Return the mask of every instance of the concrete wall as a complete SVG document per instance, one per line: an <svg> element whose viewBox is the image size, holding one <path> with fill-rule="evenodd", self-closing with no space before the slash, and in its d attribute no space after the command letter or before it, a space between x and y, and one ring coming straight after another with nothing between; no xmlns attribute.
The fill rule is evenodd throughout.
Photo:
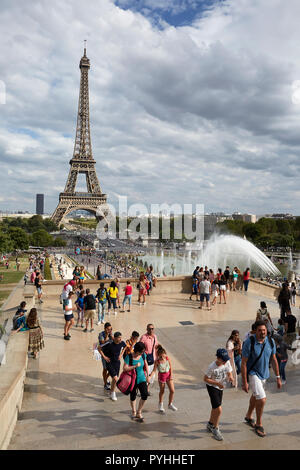
<svg viewBox="0 0 300 470"><path fill-rule="evenodd" d="M29 334L26 330L25 332L13 333L9 340L6 351L6 363L0 367L0 450L5 450L8 446L18 417L18 413L21 408L24 388L24 384L26 373L28 357L27 352L29 338Z"/></svg>

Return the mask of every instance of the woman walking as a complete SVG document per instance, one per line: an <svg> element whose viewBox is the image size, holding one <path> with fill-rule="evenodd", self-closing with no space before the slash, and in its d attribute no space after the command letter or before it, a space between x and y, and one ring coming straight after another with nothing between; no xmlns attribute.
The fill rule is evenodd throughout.
<svg viewBox="0 0 300 470"><path fill-rule="evenodd" d="M239 331L237 330L233 330L230 336L227 341L226 345L226 349L230 358L230 362L233 370L233 376L238 375L241 373L241 364L242 356L241 358L242 348L242 343L239 336ZM237 377L233 377L235 378L235 384L233 385L237 386Z"/></svg>
<svg viewBox="0 0 300 470"><path fill-rule="evenodd" d="M108 290L110 300L114 310L114 314L117 315L117 305L118 293L118 289L116 285L115 281L112 281ZM110 314L110 310L111 306L109 303L108 308L108 314Z"/></svg>
<svg viewBox="0 0 300 470"><path fill-rule="evenodd" d="M158 368L158 380L160 389L159 396L159 411L163 413L165 412L163 403L163 399L166 383L169 389L169 401L168 408L174 411L177 411L177 407L174 406L173 402L175 391L172 373L172 368L170 359L167 355L166 351L161 345L157 345L156 350L157 354L157 358L155 361L153 370L149 377L150 381L155 372Z"/></svg>
<svg viewBox="0 0 300 470"><path fill-rule="evenodd" d="M136 369L136 379L134 387L130 394L131 418L139 422L143 422L144 420L142 413L143 408L146 401L148 397L147 382L149 382L147 361L146 361L144 353L145 349L145 345L141 342L137 342L134 347L134 353L126 356L124 360L124 372ZM136 402L137 390L139 390L141 397L138 405L138 409L136 409ZM129 365L131 361L133 365Z"/></svg>
<svg viewBox="0 0 300 470"><path fill-rule="evenodd" d="M223 295L224 303L225 305L226 303L226 284L227 282L225 277L224 274L222 274L218 283L219 283L220 299L219 305L220 303L221 305L222 297Z"/></svg>
<svg viewBox="0 0 300 470"><path fill-rule="evenodd" d="M147 293L145 281L145 276L143 272L140 273L140 274L138 287L139 291L138 303L141 304L141 298L142 300L142 305L145 305L146 299L145 297Z"/></svg>
<svg viewBox="0 0 300 470"><path fill-rule="evenodd" d="M245 292L249 291L248 290L248 287L250 279L250 269L249 267L244 271L243 276L243 283Z"/></svg>
<svg viewBox="0 0 300 470"><path fill-rule="evenodd" d="M291 295L289 288L288 283L284 282L282 285L282 287L278 296L278 301L280 308L280 317L285 323L286 316L288 311L291 311L290 301Z"/></svg>
<svg viewBox="0 0 300 470"><path fill-rule="evenodd" d="M267 334L270 336L272 336L274 330L274 326L273 325L272 320L268 311L266 303L263 301L261 302L260 303L260 307L257 312L256 321L260 321L261 320L265 322L267 329Z"/></svg>
<svg viewBox="0 0 300 470"><path fill-rule="evenodd" d="M28 350L32 355L35 360L37 358L37 354L44 346L43 332L41 326L40 326L36 308L32 308L29 313L27 320L27 326L29 329L29 339Z"/></svg>

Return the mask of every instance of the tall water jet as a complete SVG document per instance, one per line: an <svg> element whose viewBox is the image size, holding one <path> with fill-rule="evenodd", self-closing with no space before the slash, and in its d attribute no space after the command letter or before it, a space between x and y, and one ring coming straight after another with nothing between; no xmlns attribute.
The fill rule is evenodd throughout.
<svg viewBox="0 0 300 470"><path fill-rule="evenodd" d="M204 264L216 271L220 266L223 270L225 266L224 261L226 258L226 264L230 266L231 270L236 265L241 271L249 267L252 271L256 270L270 275L280 276L280 272L271 260L260 250L257 247L247 240L233 235L215 235L209 239L203 251L203 256Z"/></svg>

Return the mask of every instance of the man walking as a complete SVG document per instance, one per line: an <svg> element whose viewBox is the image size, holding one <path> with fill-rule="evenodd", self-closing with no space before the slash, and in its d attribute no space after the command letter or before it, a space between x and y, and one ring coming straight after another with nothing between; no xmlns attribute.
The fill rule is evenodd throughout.
<svg viewBox="0 0 300 470"><path fill-rule="evenodd" d="M143 342L145 346L146 360L147 360L149 375L153 372L154 365L156 358L156 347L158 344L157 336L154 333L154 325L152 324L148 324L147 327L147 332L140 338L140 342ZM153 384L154 383L155 375L153 375L153 376L148 384L148 395L150 395L149 390L149 386Z"/></svg>
<svg viewBox="0 0 300 470"><path fill-rule="evenodd" d="M111 386L111 392L110 396L111 400L116 401L117 399L115 390L120 370L120 361L124 352L126 345L124 341L122 341L122 335L119 331L114 334L113 342L109 343L102 347L99 351L102 356L107 364L107 370L112 379Z"/></svg>
<svg viewBox="0 0 300 470"><path fill-rule="evenodd" d="M256 324L255 334L244 341L242 349L242 363L241 367L242 381L242 389L247 393L251 388L252 394L249 403L249 407L244 421L253 428L258 436L264 437L266 434L262 425L262 418L264 407L266 402L265 383L269 376L269 364L271 359L276 376L277 382L277 387L280 389L282 385L280 378L279 369L276 357L276 347L273 339L267 336L267 329L264 321L258 321ZM256 422L252 417L254 410L256 411Z"/></svg>
<svg viewBox="0 0 300 470"><path fill-rule="evenodd" d="M199 287L200 291L200 304L199 309L203 309L204 299L206 300L206 305L209 311L210 309L211 311L210 304L210 291L211 285L206 276L200 283Z"/></svg>
<svg viewBox="0 0 300 470"><path fill-rule="evenodd" d="M101 354L101 348L108 344L113 342L113 338L112 327L110 323L106 322L104 326L104 330L103 331L99 333L98 339L99 341L99 345L98 350L101 355L102 359L103 371L102 373L104 385L104 389L108 391L110 390L110 383L108 380L109 374L107 370L107 364L103 357L103 354Z"/></svg>
<svg viewBox="0 0 300 470"><path fill-rule="evenodd" d="M74 323L73 308L72 301L72 297L75 293L73 291L69 291L68 299L64 300L63 306L64 312L65 323L64 330L64 339L66 340L70 340L71 336L70 336L69 332L71 328Z"/></svg>
<svg viewBox="0 0 300 470"><path fill-rule="evenodd" d="M286 316L284 321L285 333L285 341L288 346L291 346L292 344L296 339L296 325L297 321L296 317L292 314L291 310L287 310L286 312Z"/></svg>
<svg viewBox="0 0 300 470"><path fill-rule="evenodd" d="M88 326L90 320L91 323L91 327L90 332L94 332L93 323L96 313L96 299L94 295L90 293L90 289L86 289L86 295L84 298L84 303L83 301L84 307L84 316L86 323L86 328L82 331L87 332L88 330Z"/></svg>

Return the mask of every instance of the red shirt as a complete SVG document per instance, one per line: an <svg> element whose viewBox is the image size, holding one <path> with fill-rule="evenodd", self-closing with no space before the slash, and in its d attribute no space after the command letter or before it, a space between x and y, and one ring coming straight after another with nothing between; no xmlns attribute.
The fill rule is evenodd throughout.
<svg viewBox="0 0 300 470"><path fill-rule="evenodd" d="M131 285L127 285L125 288L125 296L133 295L132 294L132 287Z"/></svg>

